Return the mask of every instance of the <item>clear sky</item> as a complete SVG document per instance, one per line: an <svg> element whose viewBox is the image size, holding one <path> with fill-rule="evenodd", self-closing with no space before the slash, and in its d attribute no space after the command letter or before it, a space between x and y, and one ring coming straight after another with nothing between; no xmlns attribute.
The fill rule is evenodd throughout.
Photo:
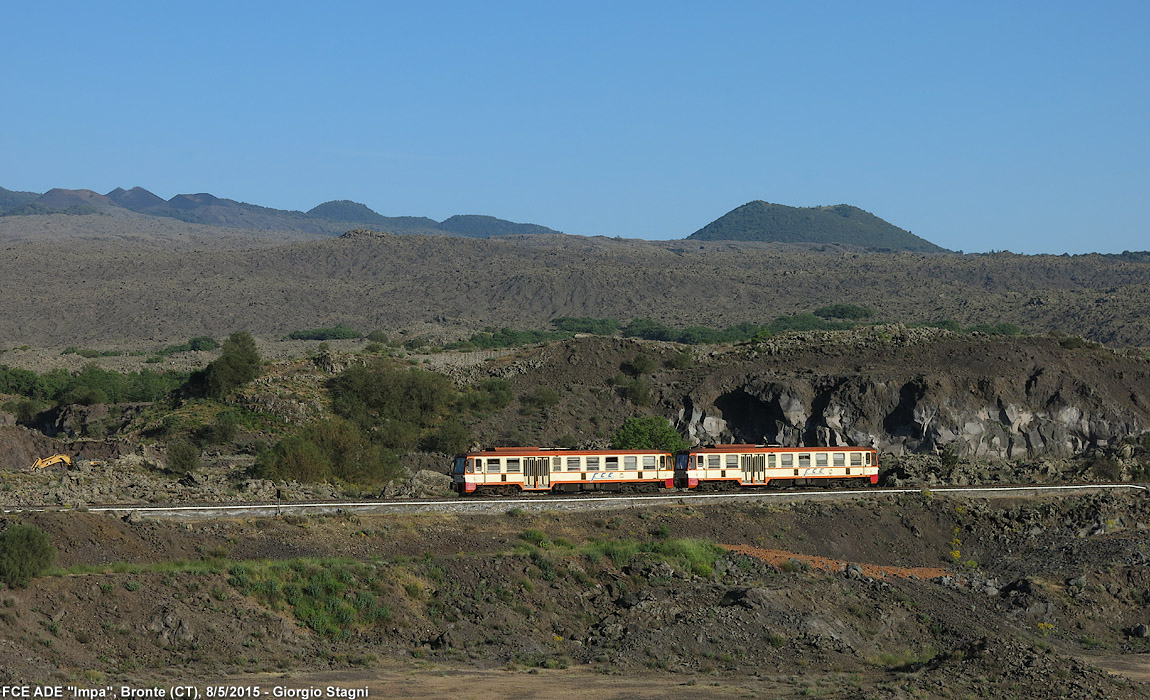
<svg viewBox="0 0 1150 700"><path fill-rule="evenodd" d="M538 2L246 2L13 2L0 13L0 51L5 77L0 106L0 186L16 189L144 187L163 197L199 191L275 208L306 210L330 199L352 199L388 216L486 214L579 234L663 239L682 238L741 204L758 199L790 205L854 204L951 250L1071 253L1150 249L1150 2L1135 1L791 2Z"/></svg>

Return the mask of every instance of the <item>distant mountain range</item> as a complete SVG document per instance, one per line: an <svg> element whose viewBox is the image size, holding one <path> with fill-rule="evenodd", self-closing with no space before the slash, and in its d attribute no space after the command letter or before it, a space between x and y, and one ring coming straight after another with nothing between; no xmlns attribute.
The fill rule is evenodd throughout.
<svg viewBox="0 0 1150 700"><path fill-rule="evenodd" d="M523 234L556 234L561 232L540 225L517 223L489 216L458 215L441 222L425 217L390 217L379 214L363 204L345 200L327 202L305 212L274 209L221 198L207 193L176 195L167 201L140 186L129 189L118 188L103 195L88 189L53 189L43 194L0 189L0 216L10 216L61 213L70 214L136 214L172 218L187 222L216 226L260 230L299 231L327 235L339 235L350 229L366 227L392 233L461 236L479 238Z"/></svg>
<svg viewBox="0 0 1150 700"><path fill-rule="evenodd" d="M479 238L529 234L556 234L561 233L541 225L513 222L489 216L457 215L440 222L426 217L390 217L377 213L362 203L346 200L329 201L304 212L269 208L222 198L206 193L176 195L167 201L140 186L127 190L118 188L103 195L88 189L53 189L43 194L0 189L0 216L66 213L158 216L193 223L241 229L300 232L337 236L351 229L364 228L399 234L446 235ZM950 252L855 206L845 205L802 208L756 201L743 205L688 236L688 240L844 244L877 251Z"/></svg>
<svg viewBox="0 0 1150 700"><path fill-rule="evenodd" d="M690 235L688 240L723 241L751 241L793 243L836 243L853 245L872 250L910 251L915 252L951 252L859 208L845 204L805 208L795 207L761 201L753 201L737 208Z"/></svg>

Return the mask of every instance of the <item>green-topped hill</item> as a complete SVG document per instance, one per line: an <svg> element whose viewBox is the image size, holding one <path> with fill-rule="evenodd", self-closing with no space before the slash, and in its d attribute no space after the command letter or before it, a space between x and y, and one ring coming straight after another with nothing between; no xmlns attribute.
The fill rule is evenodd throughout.
<svg viewBox="0 0 1150 700"><path fill-rule="evenodd" d="M845 204L804 208L754 201L737 208L690 235L687 239L714 241L718 240L793 243L837 243L858 246L864 248L919 252L951 252L892 224L859 208Z"/></svg>

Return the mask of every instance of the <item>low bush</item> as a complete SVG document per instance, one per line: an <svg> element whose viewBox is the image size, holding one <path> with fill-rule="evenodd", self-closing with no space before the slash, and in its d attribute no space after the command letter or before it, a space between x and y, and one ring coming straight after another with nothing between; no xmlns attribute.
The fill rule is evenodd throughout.
<svg viewBox="0 0 1150 700"><path fill-rule="evenodd" d="M167 469L179 474L189 474L199 469L202 465L200 450L195 444L186 440L178 440L169 444L167 452Z"/></svg>
<svg viewBox="0 0 1150 700"><path fill-rule="evenodd" d="M317 340L324 341L328 340L355 339L363 337L362 333L341 324L334 327L292 331L287 336L288 339L299 340Z"/></svg>
<svg viewBox="0 0 1150 700"><path fill-rule="evenodd" d="M55 557L55 551L46 533L34 526L17 524L0 531L0 578L9 588L26 587L31 579L43 573L52 563Z"/></svg>

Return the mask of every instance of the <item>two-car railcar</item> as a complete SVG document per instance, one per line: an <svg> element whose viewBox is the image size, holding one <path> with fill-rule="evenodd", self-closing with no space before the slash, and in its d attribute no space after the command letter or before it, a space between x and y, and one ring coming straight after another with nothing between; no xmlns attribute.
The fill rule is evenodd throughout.
<svg viewBox="0 0 1150 700"><path fill-rule="evenodd" d="M788 447L757 445L721 445L696 448L676 454L657 450L578 450L532 447L502 447L470 452L456 457L453 472L454 483L460 494L513 495L524 492L563 492L610 490L634 492L677 488L734 488L792 484L808 484L815 480L837 480L877 484L879 468L876 449L860 447Z"/></svg>

